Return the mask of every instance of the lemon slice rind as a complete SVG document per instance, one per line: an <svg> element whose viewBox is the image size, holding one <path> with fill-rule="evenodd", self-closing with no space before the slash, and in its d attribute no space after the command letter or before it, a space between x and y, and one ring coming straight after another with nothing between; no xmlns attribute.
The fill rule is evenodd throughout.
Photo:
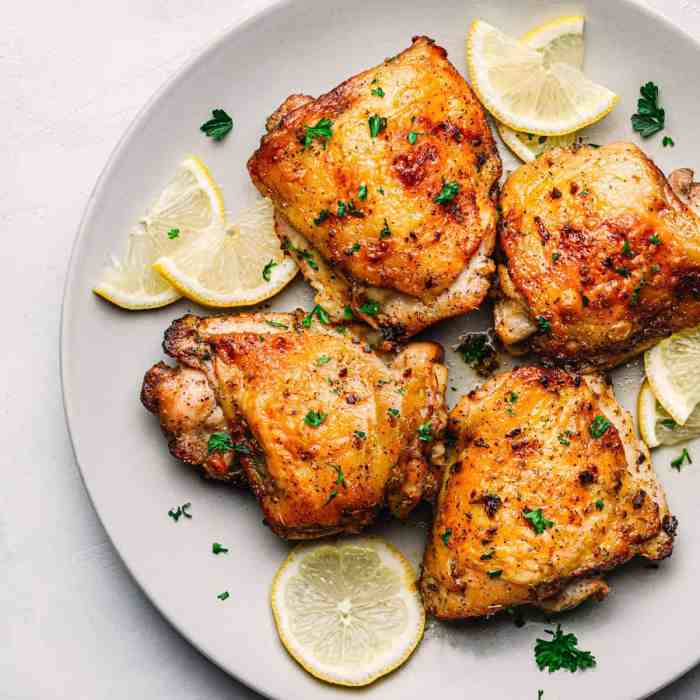
<svg viewBox="0 0 700 700"><path fill-rule="evenodd" d="M696 406L684 425L678 425L657 400L648 381L645 381L640 388L637 401L638 421L640 433L645 443L651 448L663 445L673 445L700 437L700 406Z"/></svg>
<svg viewBox="0 0 700 700"><path fill-rule="evenodd" d="M407 660L422 638L425 622L425 612L415 583L416 575L410 564L396 548L378 537L360 537L330 542L324 541L298 545L290 554L276 574L271 587L270 601L280 640L290 655L308 672L320 680L343 686L364 686L393 671Z"/></svg>

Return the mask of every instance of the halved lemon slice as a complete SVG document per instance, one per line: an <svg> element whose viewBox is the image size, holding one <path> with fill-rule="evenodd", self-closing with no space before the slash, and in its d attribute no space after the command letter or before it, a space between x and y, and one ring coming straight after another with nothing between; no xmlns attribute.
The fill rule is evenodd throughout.
<svg viewBox="0 0 700 700"><path fill-rule="evenodd" d="M161 307L180 299L180 293L151 267L160 256L172 254L184 245L192 242L205 231L216 227L223 228L225 220L223 197L219 188L204 163L192 155L181 162L174 176L162 192L155 203L129 235L126 254L121 261L113 257L93 291L104 298L125 309L138 310Z"/></svg>
<svg viewBox="0 0 700 700"><path fill-rule="evenodd" d="M691 414L700 401L700 325L693 328L683 330L665 339L646 352L644 358L647 378L654 394L659 402L678 425L685 425Z"/></svg>
<svg viewBox="0 0 700 700"><path fill-rule="evenodd" d="M152 269L151 265L161 252L154 239L141 228L134 228L128 238L126 254L122 260L112 257L109 264L104 268L100 281L92 291L116 305L129 310L142 310L161 307L169 304L180 298L180 293Z"/></svg>
<svg viewBox="0 0 700 700"><path fill-rule="evenodd" d="M416 575L410 564L401 553L388 543L376 537L343 539L334 543L322 542L300 545L294 549L278 571L273 581L270 597L275 622L282 643L295 660L314 676L330 683L349 686L367 685L405 662L422 638L425 621L425 612L415 584Z"/></svg>
<svg viewBox="0 0 700 700"><path fill-rule="evenodd" d="M556 62L562 62L581 70L583 69L584 50L584 17L579 15L561 17L541 25L530 31L520 39L521 43L541 53L546 67ZM519 158L526 162L533 160L546 151L556 147L566 148L575 144L579 139L577 132L561 136L546 136L516 131L497 121L497 129L502 140Z"/></svg>
<svg viewBox="0 0 700 700"><path fill-rule="evenodd" d="M648 382L644 381L640 389L637 404L639 428L643 440L651 448L663 445L672 445L692 439L700 436L700 406L696 406L686 421L684 425L678 425L668 412L658 402Z"/></svg>
<svg viewBox="0 0 700 700"><path fill-rule="evenodd" d="M517 131L541 135L562 135L571 133L598 121L611 111L619 98L610 90L587 79L580 70L560 60L548 63L547 54L530 47L483 21L477 19L470 28L467 45L468 66L472 84L485 108L507 126ZM552 57L570 54L562 45L554 48Z"/></svg>
<svg viewBox="0 0 700 700"><path fill-rule="evenodd" d="M225 227L217 222L191 241L170 254L159 257L152 267L186 297L205 306L227 308L254 304L265 300L276 294L292 280L298 271L295 261L284 253L275 232L273 205L269 199L263 199L250 208L240 213L231 226Z"/></svg>

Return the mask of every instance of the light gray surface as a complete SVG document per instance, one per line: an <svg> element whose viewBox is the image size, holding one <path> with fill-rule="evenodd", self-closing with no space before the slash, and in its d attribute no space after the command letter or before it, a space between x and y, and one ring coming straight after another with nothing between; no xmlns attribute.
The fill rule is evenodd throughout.
<svg viewBox="0 0 700 700"><path fill-rule="evenodd" d="M58 319L66 262L78 221L93 185L116 141L147 98L188 56L224 28L262 5L258 2L207 5L189 0L15 3L5 8L0 36L0 112L4 117L0 198L4 270L1 283L9 316L1 351L4 380L0 386L5 481L0 494L0 628L0 698L160 698L255 698L195 651L159 616L127 574L96 518L81 483L66 434L60 399L57 356ZM691 2L649 2L700 37L700 8ZM657 698L699 698L700 672L695 671ZM232 628L232 640L246 634Z"/></svg>

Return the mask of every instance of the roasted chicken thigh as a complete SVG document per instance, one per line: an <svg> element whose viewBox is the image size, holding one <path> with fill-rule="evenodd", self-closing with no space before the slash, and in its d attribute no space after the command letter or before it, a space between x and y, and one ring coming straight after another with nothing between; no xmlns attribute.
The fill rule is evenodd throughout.
<svg viewBox="0 0 700 700"><path fill-rule="evenodd" d="M381 330L389 340L404 338L441 319L476 309L486 295L495 266L490 258L495 242L496 221L495 188L501 173L501 162L483 109L467 83L446 58L446 52L426 37L417 37L406 51L352 78L317 99L301 95L292 96L267 120L268 131L247 166L255 186L276 205L279 236L318 293L317 301L337 320L343 320L346 306L358 318Z"/></svg>
<svg viewBox="0 0 700 700"><path fill-rule="evenodd" d="M342 532L359 532L385 504L399 517L404 517L423 498L432 498L436 491L444 450L442 436L447 417L444 405L446 374L440 346L428 342L410 344L398 355L385 361L350 329L332 327L301 311L293 313L262 313L225 317L201 318L191 315L174 322L165 334L164 351L178 362L175 368L159 362L146 373L141 398L147 409L159 417L174 456L203 469L211 478L248 483L260 502L267 523L280 537L302 539Z"/></svg>
<svg viewBox="0 0 700 700"><path fill-rule="evenodd" d="M494 378L462 399L450 414L449 429L457 440L455 462L446 470L425 555L420 586L426 607L436 617L448 619L486 616L508 607L529 603L553 611L575 606L587 598L605 596L609 588L600 575L638 554L655 561L671 555L677 520L669 514L662 489L653 471L648 450L637 438L629 415L617 404L611 388L597 375L574 376L562 370L522 367Z"/></svg>
<svg viewBox="0 0 700 700"><path fill-rule="evenodd" d="M641 352L671 332L700 323L700 217L678 197L661 172L637 146L627 143L615 143L598 148L588 146L553 150L513 171L501 191L500 244L507 260L499 269L501 299L496 304L496 329L503 342L515 352L530 349L552 361L586 370L612 367ZM684 198L696 195L691 171L680 171L669 178Z"/></svg>

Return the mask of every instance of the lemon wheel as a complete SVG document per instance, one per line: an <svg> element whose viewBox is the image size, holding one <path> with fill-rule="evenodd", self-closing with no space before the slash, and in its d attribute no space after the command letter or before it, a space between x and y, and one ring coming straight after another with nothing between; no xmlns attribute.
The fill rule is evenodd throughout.
<svg viewBox="0 0 700 700"><path fill-rule="evenodd" d="M292 657L312 675L330 683L349 686L366 685L395 669L406 661L423 637L425 614L415 581L415 572L402 554L387 542L375 537L363 537L330 542L317 542L296 547L278 571L273 582L270 597L274 618L281 641Z"/></svg>

